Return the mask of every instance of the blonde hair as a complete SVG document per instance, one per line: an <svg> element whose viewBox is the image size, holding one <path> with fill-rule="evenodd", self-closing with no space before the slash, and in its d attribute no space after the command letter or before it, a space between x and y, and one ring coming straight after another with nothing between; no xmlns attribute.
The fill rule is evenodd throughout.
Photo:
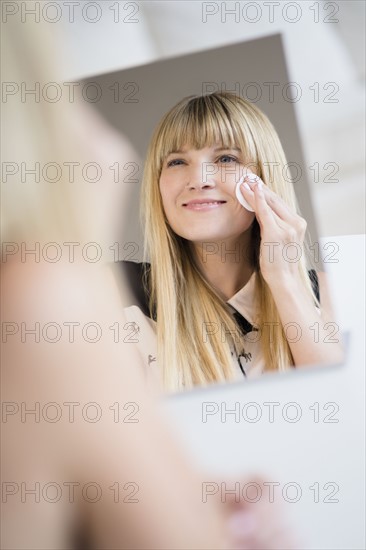
<svg viewBox="0 0 366 550"><path fill-rule="evenodd" d="M59 87L62 92L58 101L49 103L41 94L37 102L33 96L22 100L19 92L13 95L6 96L2 108L2 126L8 138L2 142L3 170L1 232L3 241L23 246L31 251L38 244L38 251L50 243L58 244L62 259L69 258L69 250L64 243L72 243L76 245L75 257L84 262L81 251L85 243L93 243L102 253L102 261L106 264L110 244L121 238L122 222L128 197L128 189L124 186L118 186L105 169L118 157L121 162L138 159L137 154L124 136L115 130L77 92L72 101L65 95L61 80L63 58L55 30L50 33L49 24L39 24L32 19L24 25L19 18L10 18L3 30L3 81L30 89L50 83ZM82 175L82 170L92 159L103 173L103 178L94 182L87 181ZM31 174L24 176L23 167L31 170L38 166L38 178ZM6 165L13 167L14 173L6 176ZM48 165L52 181L43 174ZM75 175L66 167L71 164L76 166ZM17 257L9 254L8 259Z"/></svg>
<svg viewBox="0 0 366 550"><path fill-rule="evenodd" d="M145 164L141 200L141 220L144 225L144 245L145 259L150 259L150 312L156 311L158 362L161 366L163 383L167 389L174 390L234 379L234 369L231 349L238 354L245 343L227 304L202 275L194 259L187 242L172 230L165 215L159 188L159 181L163 163L169 153L187 144L197 150L217 143L229 148L238 147L244 154L243 163L251 166L269 188L282 197L293 211L299 211L292 182L284 178L286 158L277 133L268 118L253 104L229 92L216 92L208 95L186 97L165 114L156 129L149 145ZM260 230L256 218L251 228L252 260L256 272L255 283L255 297L258 314L254 324L264 329L261 336L261 346L266 370L285 370L294 364L293 359L272 294L261 273L259 265ZM303 253L298 263L301 277L309 293L317 304L308 273L307 260ZM220 331L206 335L207 341L203 341L202 331L207 321L225 327L226 341L222 342Z"/></svg>

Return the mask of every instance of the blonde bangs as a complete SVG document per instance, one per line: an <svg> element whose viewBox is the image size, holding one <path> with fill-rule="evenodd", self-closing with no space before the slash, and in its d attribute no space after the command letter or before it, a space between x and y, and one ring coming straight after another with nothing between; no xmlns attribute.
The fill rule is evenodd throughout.
<svg viewBox="0 0 366 550"><path fill-rule="evenodd" d="M247 119L235 103L214 95L207 96L189 96L180 102L166 114L157 129L154 138L154 149L151 153L155 162L154 173L159 178L164 161L170 153L180 150L185 146L195 149L200 149L216 145L227 148L237 147L241 150L244 163L257 164L258 152Z"/></svg>

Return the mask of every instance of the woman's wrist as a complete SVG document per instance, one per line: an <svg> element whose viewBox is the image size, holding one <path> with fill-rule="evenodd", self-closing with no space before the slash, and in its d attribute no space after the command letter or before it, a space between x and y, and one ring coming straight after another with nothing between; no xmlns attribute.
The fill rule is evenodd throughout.
<svg viewBox="0 0 366 550"><path fill-rule="evenodd" d="M304 292L304 285L300 273L281 273L271 277L265 278L265 280L270 289L273 294L284 296L292 295L295 293Z"/></svg>

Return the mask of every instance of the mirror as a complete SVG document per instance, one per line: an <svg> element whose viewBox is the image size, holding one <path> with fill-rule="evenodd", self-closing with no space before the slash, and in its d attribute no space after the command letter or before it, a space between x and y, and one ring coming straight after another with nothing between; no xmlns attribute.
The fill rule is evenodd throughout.
<svg viewBox="0 0 366 550"><path fill-rule="evenodd" d="M148 64L86 79L82 82L83 93L96 98L95 106L108 122L128 138L140 157L140 162L128 162L122 166L117 160L108 168L113 172L116 184L124 186L130 202L123 223L123 240L110 247L113 252L111 259L121 266L131 292L131 301L126 307L128 337L138 344L147 368L157 369L157 346L154 314L150 311L142 283L145 273L142 229L139 222L141 180L148 146L154 130L163 116L184 97L226 91L248 100L265 113L277 131L287 159L285 179L292 181L301 216L307 221L307 252L314 271L323 273L317 281L309 270L311 284L315 295L321 286L320 303L327 315L320 317L321 311L308 302L306 306L299 285L287 289L289 302L285 291L273 289L266 279L261 288L269 287L279 316L267 328L267 341L274 342L272 352L268 349L260 367L248 369L259 349L263 326L256 332L255 325L245 314L248 298L260 288L252 277L248 278L245 292L238 291L220 296L230 305L238 326L238 333L230 336L230 326L216 323L214 311L195 329L201 343L207 343L214 337L219 346L219 331L222 342L239 341L244 334L245 345L241 352L232 348L231 354L237 356L238 366L246 378L265 372L273 355L279 358L285 352L276 344L285 334L295 366L341 362L343 357L340 345L340 333L331 311L331 303L324 278L323 251L319 242L309 186L310 167L306 166L296 117L295 106L298 99L298 85L292 82L287 71L281 35L275 34L263 38L158 61ZM225 368L218 376L210 367L202 377L197 364L192 375L187 374L185 388L225 379ZM164 324L166 341L172 342L177 334L171 331L171 324L165 319ZM214 348L214 343L206 355L202 345L198 354L205 364L210 364L210 355ZM175 391L182 387L181 382L167 381L172 375L165 370L166 383ZM178 343L187 350L195 346L195 342L189 338ZM298 260L291 252L285 259L288 264L293 264ZM193 351L176 351L178 357L185 353L193 359ZM174 349L164 357L175 362ZM338 250L327 250L333 260ZM175 284L171 278L165 290ZM206 258L213 252L207 248L205 252ZM227 360L222 356L221 365ZM171 343L163 346L172 347Z"/></svg>

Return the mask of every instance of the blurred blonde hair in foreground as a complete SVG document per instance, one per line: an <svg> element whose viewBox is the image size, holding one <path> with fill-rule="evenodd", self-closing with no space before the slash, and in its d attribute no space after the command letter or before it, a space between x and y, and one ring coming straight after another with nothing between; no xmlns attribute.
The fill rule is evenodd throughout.
<svg viewBox="0 0 366 550"><path fill-rule="evenodd" d="M46 23L38 24L30 20L23 24L16 18L9 18L7 22L2 24L2 75L4 96L2 105L3 133L7 138L3 140L2 151L3 163L2 196L3 211L2 222L2 236L5 241L61 242L70 240L96 242L104 249L120 238L124 205L127 201L123 183L113 181L113 172L108 168L115 162L137 161L137 155L126 139L105 123L94 109L76 91L74 100L64 83L60 83L58 77L62 59L58 55L61 44L57 48L58 29ZM54 84L63 92L57 102L50 101L43 91L49 85ZM88 178L83 177L83 168L89 163L98 167L91 166ZM38 86L40 97L36 99L35 94L25 92ZM21 85L24 90L24 100L21 94ZM93 182L98 176L98 168L101 175L97 181ZM49 97L55 92L50 90ZM32 173L36 168L37 176Z"/></svg>

